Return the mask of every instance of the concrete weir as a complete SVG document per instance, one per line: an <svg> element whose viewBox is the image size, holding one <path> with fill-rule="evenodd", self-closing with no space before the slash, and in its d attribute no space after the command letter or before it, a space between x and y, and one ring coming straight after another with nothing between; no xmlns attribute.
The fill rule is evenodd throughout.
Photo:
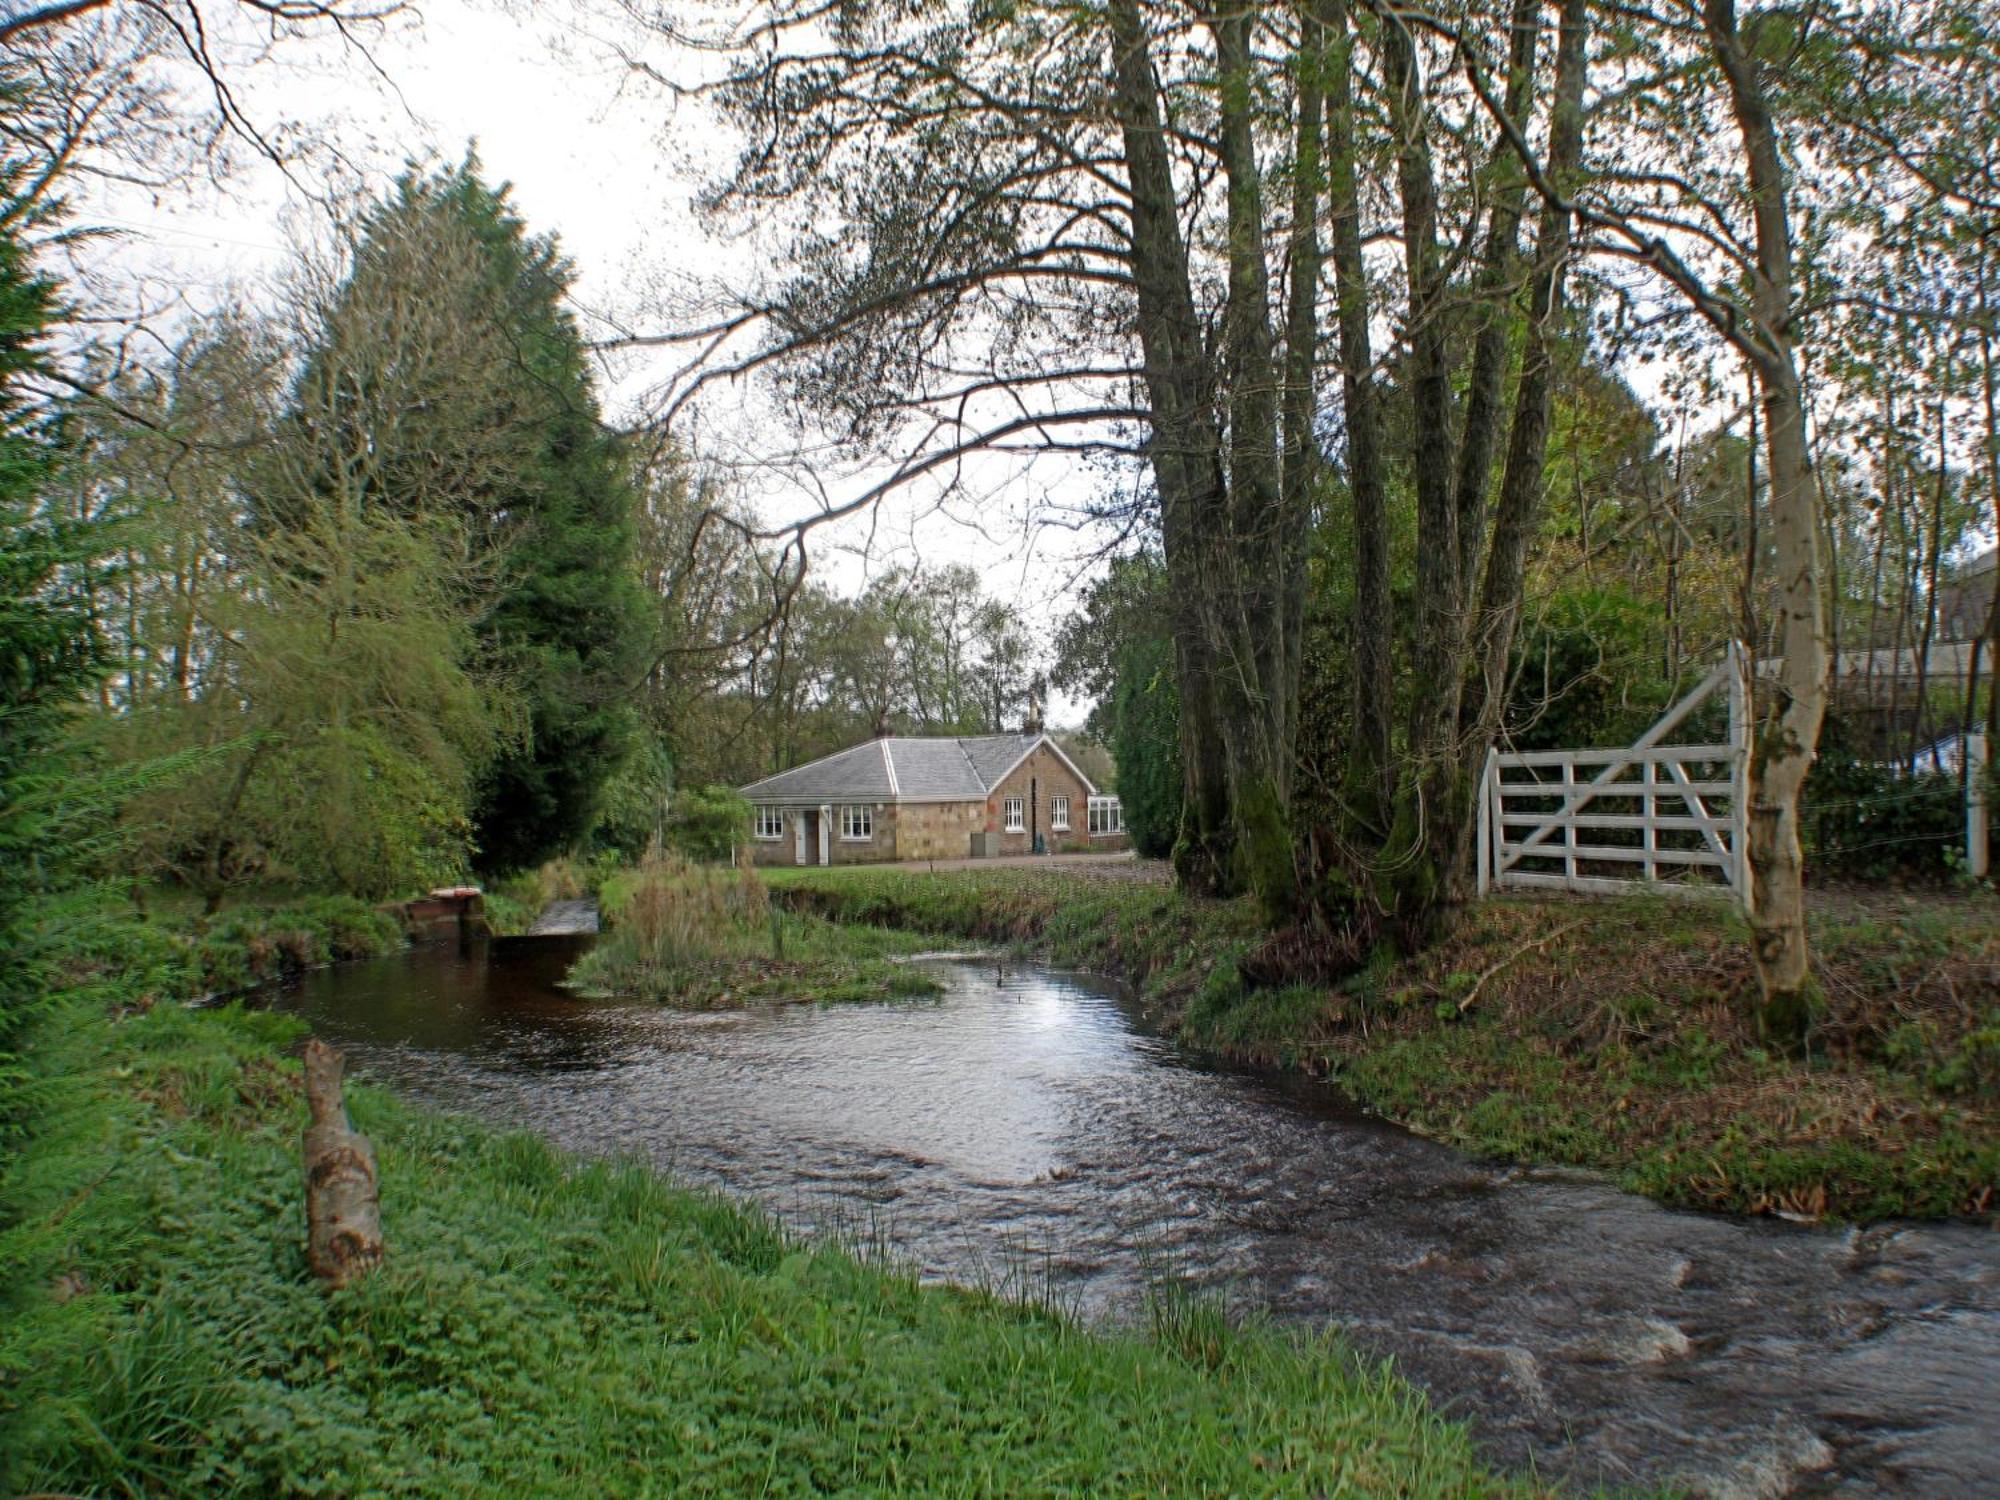
<svg viewBox="0 0 2000 1500"><path fill-rule="evenodd" d="M401 904L395 908L413 942L440 941L491 935L484 910L483 895L477 886L458 886L434 889L422 897Z"/></svg>

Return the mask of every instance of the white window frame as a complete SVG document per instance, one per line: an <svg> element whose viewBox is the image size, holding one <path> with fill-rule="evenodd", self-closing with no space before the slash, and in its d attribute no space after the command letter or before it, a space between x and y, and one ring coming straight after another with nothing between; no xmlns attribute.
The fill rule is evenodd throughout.
<svg viewBox="0 0 2000 1500"><path fill-rule="evenodd" d="M846 842L872 842L872 806L858 804L842 805L840 814L841 820L841 841Z"/></svg>
<svg viewBox="0 0 2000 1500"><path fill-rule="evenodd" d="M1117 796L1091 796L1087 804L1087 823L1089 835L1093 837L1107 837L1124 833L1122 819L1122 804Z"/></svg>
<svg viewBox="0 0 2000 1500"><path fill-rule="evenodd" d="M1050 800L1050 828L1052 832L1070 832L1070 798L1066 795L1053 795Z"/></svg>
<svg viewBox="0 0 2000 1500"><path fill-rule="evenodd" d="M1003 832L1013 833L1025 831L1025 798L1014 796L1003 800Z"/></svg>
<svg viewBox="0 0 2000 1500"><path fill-rule="evenodd" d="M783 810L776 808L759 806L757 810L755 829L755 838L761 841L772 842L783 840L785 830Z"/></svg>

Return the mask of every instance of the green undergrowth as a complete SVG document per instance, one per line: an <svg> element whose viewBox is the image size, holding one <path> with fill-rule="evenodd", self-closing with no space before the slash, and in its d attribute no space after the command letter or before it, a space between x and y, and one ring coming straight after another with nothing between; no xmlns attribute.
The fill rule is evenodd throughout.
<svg viewBox="0 0 2000 1500"><path fill-rule="evenodd" d="M1821 900L1812 925L1822 992L1809 1051L1795 1056L1765 1047L1751 1022L1755 980L1742 921L1719 903L1657 896L1605 901L1494 899L1471 911L1446 939L1415 958L1384 951L1342 984L1246 985L1237 963L1261 938L1249 904L1200 902L1118 871L1008 869L932 873L859 869L786 872L773 888L791 906L829 918L1012 942L1057 964L1105 971L1133 983L1163 1027L1186 1044L1239 1061L1318 1071L1390 1119L1484 1155L1609 1169L1629 1188L1679 1206L1860 1220L1992 1215L2000 1209L2000 905L1990 897L1871 896Z"/></svg>
<svg viewBox="0 0 2000 1500"><path fill-rule="evenodd" d="M1629 1187L1675 1205L1853 1220L1993 1216L2000 1200L2000 910L1988 899L1888 897L1823 904L1812 921L1820 993L1809 1048L1799 1055L1765 1046L1752 1021L1756 983L1742 920L1716 905L1663 898L1596 902L1489 901L1433 952L1391 965L1324 997L1318 1011L1286 1031L1289 1047L1386 1112L1442 1139L1512 1158L1613 1168ZM1194 1035L1226 1025L1226 1013L1188 1016Z"/></svg>
<svg viewBox="0 0 2000 1500"><path fill-rule="evenodd" d="M579 1161L526 1136L414 1111L369 1088L350 1089L351 1110L379 1151L387 1264L342 1293L321 1293L305 1267L294 1022L238 1009L121 1011L72 1003L41 1036L34 1065L62 1085L35 1139L0 1181L0 1493L167 1495L1303 1494L1464 1496L1535 1493L1480 1466L1462 1428L1442 1421L1391 1371L1359 1361L1330 1336L1233 1325L1209 1305L1163 1296L1150 1331L1091 1333L1044 1309L919 1284L910 1274L791 1236L752 1208L670 1186L636 1164Z"/></svg>
<svg viewBox="0 0 2000 1500"><path fill-rule="evenodd" d="M941 990L936 978L902 960L931 946L910 932L864 923L840 923L774 906L761 879L751 868L702 867L665 855L606 879L599 894L605 932L571 971L570 982L582 992L643 998L688 1009L715 1009L760 1002L849 1003L931 997Z"/></svg>
<svg viewBox="0 0 2000 1500"><path fill-rule="evenodd" d="M406 936L397 918L377 907L347 896L324 895L289 899L274 905L233 908L203 923L192 910L152 901L142 917L125 903L108 898L81 906L65 918L71 927L59 941L76 973L117 972L126 977L128 994L136 1002L234 994L325 963L385 955L405 947Z"/></svg>

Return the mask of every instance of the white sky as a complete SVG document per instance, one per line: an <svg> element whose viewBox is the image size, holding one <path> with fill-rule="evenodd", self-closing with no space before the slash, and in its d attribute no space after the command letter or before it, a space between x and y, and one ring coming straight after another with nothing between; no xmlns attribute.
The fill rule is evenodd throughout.
<svg viewBox="0 0 2000 1500"><path fill-rule="evenodd" d="M576 302L584 313L608 312L640 329L664 324L643 310L650 292L683 276L754 274L751 247L712 239L697 219L692 201L705 172L729 158L730 142L692 106L674 107L655 86L634 83L569 6L469 4L462 0L425 0L421 14L395 22L368 44L382 78L334 43L287 44L278 62L239 67L230 77L246 112L267 133L301 126L334 142L368 187L380 192L408 160L454 161L474 143L488 180L512 183L514 203L534 232L554 232L577 269ZM892 496L869 525L847 524L812 542L815 573L845 591L863 587L871 570L893 561L966 562L980 569L989 593L1016 602L1043 648L1075 596L1064 592L1090 544L1067 531L1032 534L1024 519L1031 499L1053 491L1080 500L1088 482L1057 458L1020 477L991 470L982 496L955 498L945 515L927 495ZM268 161L242 160L223 190L168 195L101 186L76 201L77 221L119 229L124 241L96 254L102 263L159 295L163 283L196 308L235 292L254 304L285 264L293 235L312 230L317 210ZM755 460L759 425L752 392L733 421L710 401L697 452L726 461ZM626 357L604 372L607 403L613 417L628 416L663 365ZM790 519L808 508L795 489L744 482L768 520ZM1050 706L1054 722L1079 722L1086 705L1059 700ZM837 495L859 488L853 476L824 477ZM328 180L325 164L299 175L313 189ZM675 66L697 67L702 60L682 54Z"/></svg>

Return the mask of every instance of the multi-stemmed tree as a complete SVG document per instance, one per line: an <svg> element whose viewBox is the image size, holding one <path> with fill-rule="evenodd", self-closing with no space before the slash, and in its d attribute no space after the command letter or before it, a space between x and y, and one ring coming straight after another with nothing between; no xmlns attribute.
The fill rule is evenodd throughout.
<svg viewBox="0 0 2000 1500"><path fill-rule="evenodd" d="M723 374L765 369L819 437L895 456L892 474L806 524L996 455L1111 454L1144 461L1168 578L1186 789L1175 863L1193 889L1255 888L1275 911L1422 936L1455 892L1478 738L1502 696L1488 661L1504 662L1547 430L1545 351L1559 333L1569 211L1549 204L1523 247L1525 177L1475 97L1432 61L1438 45L1397 14L1330 5L1210 11L1116 3L1102 11L1031 5L914 16L892 7L853 7L829 30L814 7L771 7L742 34L715 97L749 142L713 201L718 212L767 218L781 250L777 277L716 307L701 330L709 355L672 398L678 412ZM1308 535L1342 488L1354 514L1360 763L1340 826L1308 838L1290 817ZM1571 5L1552 48L1532 4L1490 31L1508 64L1509 125L1548 139L1561 175L1578 156L1585 11ZM1400 617L1387 591L1388 491L1414 482L1422 533L1417 597ZM1371 413L1392 362L1411 389L1417 416L1394 429ZM1331 426L1320 374L1335 350L1346 398L1344 428ZM1405 639L1416 691L1395 692L1388 652ZM1363 248L1388 231L1409 247L1395 260Z"/></svg>

